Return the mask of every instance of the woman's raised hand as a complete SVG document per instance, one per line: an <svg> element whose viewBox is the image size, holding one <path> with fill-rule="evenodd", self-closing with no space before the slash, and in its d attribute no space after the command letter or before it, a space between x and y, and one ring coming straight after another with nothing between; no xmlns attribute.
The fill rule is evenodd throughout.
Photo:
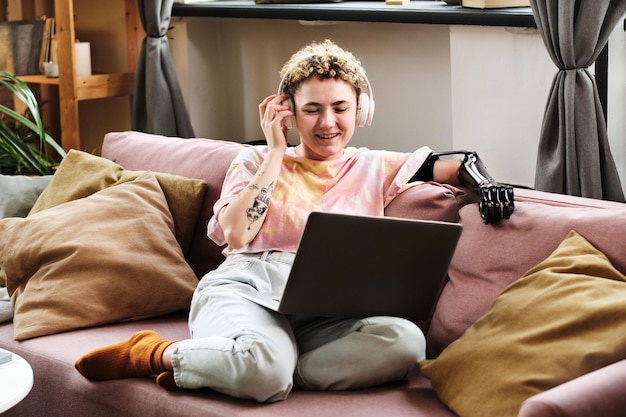
<svg viewBox="0 0 626 417"><path fill-rule="evenodd" d="M285 150L287 146L287 133L288 129L286 123L287 118L293 116L293 113L288 105L282 103L289 97L285 95L280 96L272 95L262 101L259 106L260 120L261 125L265 138L270 149L280 149Z"/></svg>

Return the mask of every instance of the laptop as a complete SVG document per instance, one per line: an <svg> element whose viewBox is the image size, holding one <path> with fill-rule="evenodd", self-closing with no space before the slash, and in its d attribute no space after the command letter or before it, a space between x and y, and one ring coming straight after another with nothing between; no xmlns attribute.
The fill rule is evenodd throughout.
<svg viewBox="0 0 626 417"><path fill-rule="evenodd" d="M327 317L364 317L381 315L401 317L417 322L424 322L430 319L447 277L447 271L462 230L461 224L436 221L417 220L378 216L367 216L321 212L313 212L309 215L283 294L263 293L251 289L239 294L265 307L286 314Z"/></svg>

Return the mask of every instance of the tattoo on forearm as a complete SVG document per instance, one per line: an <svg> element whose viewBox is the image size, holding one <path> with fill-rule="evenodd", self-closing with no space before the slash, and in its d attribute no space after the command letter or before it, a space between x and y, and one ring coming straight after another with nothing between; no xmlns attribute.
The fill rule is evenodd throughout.
<svg viewBox="0 0 626 417"><path fill-rule="evenodd" d="M263 187L258 195L255 199L252 207L248 208L246 211L247 217L250 222L248 229L249 230L254 222L260 219L264 215L268 208L274 188L274 183L272 182L267 188ZM252 185L247 188L254 189L258 189L257 185Z"/></svg>

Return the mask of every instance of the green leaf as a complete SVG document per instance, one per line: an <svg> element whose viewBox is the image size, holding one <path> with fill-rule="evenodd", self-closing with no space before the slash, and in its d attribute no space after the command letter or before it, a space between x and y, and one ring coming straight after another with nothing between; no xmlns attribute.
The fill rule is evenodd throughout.
<svg viewBox="0 0 626 417"><path fill-rule="evenodd" d="M48 154L48 147L52 148L62 159L67 154L60 145L45 132L45 127L41 118L40 108L36 98L26 83L14 76L5 72L0 72L0 85L8 90L27 107L27 111L23 114L0 104L0 169L2 173L13 173L47 175L53 173L56 163ZM38 138L38 145L27 143L30 137Z"/></svg>

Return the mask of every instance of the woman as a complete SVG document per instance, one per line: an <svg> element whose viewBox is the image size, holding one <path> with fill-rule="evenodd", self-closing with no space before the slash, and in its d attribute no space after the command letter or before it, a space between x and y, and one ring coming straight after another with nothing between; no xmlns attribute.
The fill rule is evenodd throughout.
<svg viewBox="0 0 626 417"><path fill-rule="evenodd" d="M286 316L264 308L238 295L238 291L253 288L262 292L275 292L283 289L307 216L312 210L345 212L367 215L383 215L385 207L419 171L418 178L459 185L462 161L440 160L426 146L412 153L389 152L347 147L357 125L369 124L373 111L372 92L362 67L353 55L329 41L309 45L294 54L281 71L282 79L279 94L268 97L259 104L260 121L268 146L248 147L232 162L208 227L210 237L225 248L226 262L202 278L193 297L189 320L191 338L183 341L163 341L155 332L143 331L122 342L89 352L77 361L76 367L85 376L96 380L157 375L157 383L167 388L208 388L237 397L266 402L286 399L294 384L304 389L337 390L364 388L407 377L425 356L425 337L413 322L393 317L367 317L359 319L338 319ZM297 129L301 143L295 147L287 147L287 126L293 124Z"/></svg>

